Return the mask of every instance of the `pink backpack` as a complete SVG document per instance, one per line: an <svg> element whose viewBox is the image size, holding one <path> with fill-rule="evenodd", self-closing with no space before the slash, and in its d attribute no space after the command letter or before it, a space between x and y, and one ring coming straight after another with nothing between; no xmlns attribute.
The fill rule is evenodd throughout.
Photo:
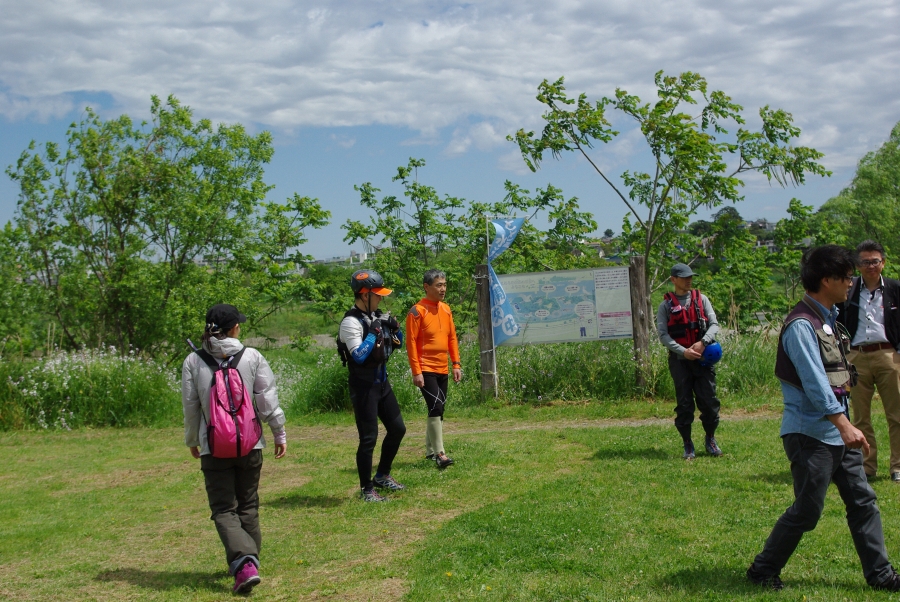
<svg viewBox="0 0 900 602"><path fill-rule="evenodd" d="M262 436L262 429L253 400L252 394L245 385L239 372L236 368L246 348L243 348L240 352L220 363L203 349L196 352L214 372L210 389L209 408L210 414L207 421L207 436L208 446L213 457L220 458L240 458L250 453L254 448Z"/></svg>

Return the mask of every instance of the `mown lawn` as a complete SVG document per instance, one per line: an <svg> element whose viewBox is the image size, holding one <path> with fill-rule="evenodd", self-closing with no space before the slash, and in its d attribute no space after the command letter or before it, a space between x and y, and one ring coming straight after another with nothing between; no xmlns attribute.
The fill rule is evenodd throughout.
<svg viewBox="0 0 900 602"><path fill-rule="evenodd" d="M783 573L786 589L779 594L753 589L742 574L791 498L789 470L777 436L779 420L770 415L724 417L719 438L726 455L717 459L701 455L690 464L681 460L678 438L668 419L624 423L547 409L496 420L448 415L445 441L457 464L441 473L422 458L424 417L407 415L409 430L393 472L409 488L385 504L364 504L355 499L355 431L349 414L327 424L290 426L288 458L275 462L267 452L262 482L263 582L251 595L258 600L728 600L886 600L892 597L866 588L843 516L842 504L833 489L818 528L806 537ZM0 433L4 469L0 473L0 598L15 600L220 600L232 597L220 544L209 516L199 467L181 444L181 429L103 429L66 432ZM900 489L883 476L876 481L890 555L900 559Z"/></svg>

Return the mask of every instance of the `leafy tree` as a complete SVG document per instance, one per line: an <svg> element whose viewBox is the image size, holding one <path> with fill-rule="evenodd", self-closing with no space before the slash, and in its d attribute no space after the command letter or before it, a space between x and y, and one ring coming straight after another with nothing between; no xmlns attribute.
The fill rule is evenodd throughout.
<svg viewBox="0 0 900 602"><path fill-rule="evenodd" d="M437 266L437 259L464 236L459 218L463 210L464 200L455 197L439 196L435 189L418 181L418 169L425 166L425 160L411 158L406 166L400 166L391 181L399 181L403 187L405 200L392 195L377 198L378 189L368 182L354 187L360 194L360 203L374 212L368 224L358 220L349 220L342 226L347 232L344 240L350 243L363 241L374 254L373 266L397 292L391 300L406 308L419 299L422 291L421 280L425 270ZM452 286L460 283L448 273L448 280ZM348 307L352 298L349 289L345 292Z"/></svg>
<svg viewBox="0 0 900 602"><path fill-rule="evenodd" d="M785 309L796 300L803 290L800 280L799 265L803 252L810 247L827 243L846 244L846 240L831 224L826 215L814 214L812 206L803 204L799 199L794 198L789 202L788 217L777 222L774 234L774 241L778 249L777 253L769 254L768 263L772 269L777 280L780 280L784 305L780 309Z"/></svg>
<svg viewBox="0 0 900 602"><path fill-rule="evenodd" d="M611 229L607 228L604 232L604 236L607 238L613 238L614 236L614 231Z"/></svg>
<svg viewBox="0 0 900 602"><path fill-rule="evenodd" d="M421 278L424 270L433 267L443 269L448 275L448 302L452 304L459 323L474 323L475 307L475 291L472 277L476 265L486 260L488 216L524 215L529 217L511 249L499 258L495 266L498 272L524 272L585 267L601 263L583 240L597 226L591 215L580 211L577 198L564 199L561 190L551 186L532 192L510 182L505 183L506 195L502 201L492 203L470 202L450 196L441 197L434 188L417 182L418 168L425 166L424 160L411 159L406 167L399 167L394 180L402 183L406 200L390 195L377 199L378 189L368 183L358 186L362 205L374 211L368 223L351 219L342 227L348 232L344 240L351 243L362 241L375 251L372 266L384 276L395 291L391 304L404 310L422 295ZM341 299L321 305L321 309L334 313L349 306L351 298L348 287ZM550 228L542 231L533 223L538 214L546 214Z"/></svg>
<svg viewBox="0 0 900 602"><path fill-rule="evenodd" d="M707 222L708 226L706 254L709 260L698 262L702 267L698 285L701 286L720 315L720 321L732 328L746 327L755 323L754 312L769 310L772 304L771 283L771 270L766 263L768 253L765 248L756 248L756 239L746 227L745 221L734 207L727 206L713 214L713 222Z"/></svg>
<svg viewBox="0 0 900 602"><path fill-rule="evenodd" d="M742 200L739 190L743 183L739 176L748 172L758 172L782 185L803 183L807 173L822 175L829 174L818 161L823 155L812 148L791 145L800 133L789 113L764 107L759 112L762 124L758 132L743 128L742 108L721 91L708 92L706 80L698 74L686 72L677 77L665 76L660 70L655 77L658 100L654 103L644 103L636 96L618 88L613 98L605 97L591 104L584 93L576 99L567 97L563 77L552 83L545 79L539 86L537 99L549 109L542 115L546 125L540 135L520 129L511 139L518 144L525 162L534 172L548 151L557 159L565 151L578 151L629 209L623 221L623 239L634 251L645 256L647 290L653 290L666 282L666 267L676 257L690 258L694 248L683 232L688 225L690 217L701 207L712 208ZM654 165L650 172L625 170L618 185L601 169L588 152L596 143L607 143L617 135L606 116L608 106L635 120L644 137ZM725 128L729 122L739 126L732 136Z"/></svg>
<svg viewBox="0 0 900 602"><path fill-rule="evenodd" d="M164 105L155 95L151 103L151 122L137 125L126 115L105 122L89 108L82 122L69 126L67 148L48 142L41 151L33 141L7 174L21 187L14 229L20 233L17 249L27 279L40 288L46 302L42 310L58 324L69 347L115 344L122 350L130 346L151 352L171 350L184 335L200 330L204 309L211 303L228 301L247 309L251 319L265 315L292 297L303 284L290 272L305 259L288 251L305 241L303 229L325 225L329 216L314 200L295 195L284 204L261 202L271 187L263 181L263 166L272 156L271 136L266 132L251 136L239 124L213 126L209 120L193 121L192 111L170 96Z"/></svg>
<svg viewBox="0 0 900 602"><path fill-rule="evenodd" d="M892 129L889 139L876 151L868 153L860 160L852 183L836 197L823 204L818 213L831 223L834 232L842 234L853 245L867 238L877 240L883 244L889 257L896 259L900 250L900 121ZM897 270L897 261L888 262L888 270Z"/></svg>

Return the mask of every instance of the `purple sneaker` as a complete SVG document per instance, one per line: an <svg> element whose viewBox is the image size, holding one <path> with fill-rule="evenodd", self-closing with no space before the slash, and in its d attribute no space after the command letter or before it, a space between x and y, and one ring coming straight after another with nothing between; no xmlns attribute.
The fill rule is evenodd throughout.
<svg viewBox="0 0 900 602"><path fill-rule="evenodd" d="M235 575L235 583L233 589L233 594L243 594L250 593L254 586L261 582L256 565L252 561L248 561L239 569Z"/></svg>

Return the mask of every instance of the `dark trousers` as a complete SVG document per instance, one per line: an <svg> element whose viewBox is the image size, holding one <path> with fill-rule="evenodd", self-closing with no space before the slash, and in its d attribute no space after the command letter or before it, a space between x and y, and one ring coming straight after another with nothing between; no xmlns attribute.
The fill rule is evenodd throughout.
<svg viewBox="0 0 900 602"><path fill-rule="evenodd" d="M846 508L846 518L867 583L873 585L887 578L892 570L886 552L880 514L875 495L864 474L862 452L857 449L829 445L809 436L796 433L783 436L783 446L791 464L795 501L777 521L761 552L754 560L755 569L764 575L779 575L805 533L814 529L822 513L829 483L835 483Z"/></svg>
<svg viewBox="0 0 900 602"><path fill-rule="evenodd" d="M234 574L249 557L257 564L261 545L261 536L258 512L259 504L258 487L262 463L262 450L258 449L241 458L224 459L206 455L201 456L201 469L204 475L206 489L213 520L225 550L230 572Z"/></svg>
<svg viewBox="0 0 900 602"><path fill-rule="evenodd" d="M448 374L440 374L428 372L422 372L424 385L421 389L428 411L428 417L443 417L447 396L448 378Z"/></svg>
<svg viewBox="0 0 900 602"><path fill-rule="evenodd" d="M381 455L377 472L383 475L390 474L392 464L406 431L398 403L389 382L371 382L351 376L349 380L350 395L353 406L359 437L359 444L356 456L356 460L361 489L372 486L372 475L373 455L378 435L378 420L380 419L387 432L382 444Z"/></svg>
<svg viewBox="0 0 900 602"><path fill-rule="evenodd" d="M707 435L713 436L719 423L720 400L716 396L716 379L714 366L701 367L700 362L680 359L674 353L669 353L668 364L676 391L675 426L684 439L690 439L695 407L700 409L700 420Z"/></svg>

